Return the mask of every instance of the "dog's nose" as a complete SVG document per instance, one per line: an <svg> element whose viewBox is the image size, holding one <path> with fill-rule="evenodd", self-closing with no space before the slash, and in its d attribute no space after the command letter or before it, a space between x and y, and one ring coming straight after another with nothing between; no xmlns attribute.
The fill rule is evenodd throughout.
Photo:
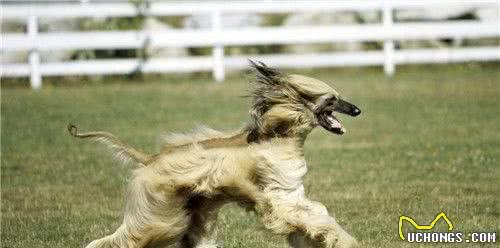
<svg viewBox="0 0 500 248"><path fill-rule="evenodd" d="M352 116L356 116L360 114L361 114L361 110L357 108L355 108L352 113L354 115Z"/></svg>

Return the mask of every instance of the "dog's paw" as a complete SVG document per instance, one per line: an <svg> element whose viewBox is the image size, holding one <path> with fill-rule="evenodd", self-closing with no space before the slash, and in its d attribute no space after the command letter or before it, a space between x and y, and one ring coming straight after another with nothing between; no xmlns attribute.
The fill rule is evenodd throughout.
<svg viewBox="0 0 500 248"><path fill-rule="evenodd" d="M356 248L360 247L358 242L351 236L346 233L345 235L341 235L337 237L337 242L336 242L334 247L337 248Z"/></svg>

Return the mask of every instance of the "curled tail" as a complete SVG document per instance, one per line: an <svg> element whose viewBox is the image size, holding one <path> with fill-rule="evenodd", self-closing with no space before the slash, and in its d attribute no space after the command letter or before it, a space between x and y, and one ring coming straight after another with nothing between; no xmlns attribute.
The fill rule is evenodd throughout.
<svg viewBox="0 0 500 248"><path fill-rule="evenodd" d="M117 155L117 157L122 158L126 160L131 159L135 161L140 164L144 164L152 158L152 156L139 151L121 141L112 134L108 132L97 131L93 132L79 133L77 127L72 124L68 124L67 128L69 132L73 137L82 138L91 138L96 140L105 144L115 151Z"/></svg>

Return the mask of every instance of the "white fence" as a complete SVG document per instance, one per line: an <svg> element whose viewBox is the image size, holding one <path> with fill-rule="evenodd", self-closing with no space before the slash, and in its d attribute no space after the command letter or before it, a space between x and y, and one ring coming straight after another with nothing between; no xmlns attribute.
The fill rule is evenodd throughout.
<svg viewBox="0 0 500 248"><path fill-rule="evenodd" d="M467 1L434 0L416 1L371 1L353 0L349 1L245 1L217 2L209 1L187 2L150 2L139 6L124 2L95 3L91 2L46 4L1 3L2 19L21 19L26 21L27 34L2 33L1 53L16 51L29 51L29 62L24 64L1 64L1 75L5 77L21 77L30 76L30 81L33 88L41 88L41 76L60 75L125 74L139 71L160 73L175 72L212 71L215 79L220 82L224 79L225 69L240 69L246 67L248 57L262 60L271 65L281 67L317 67L383 65L386 73L390 75L394 73L396 64L421 63L447 63L451 62L500 60L500 46L485 47L414 49L399 50L395 48L394 41L454 38L500 38L500 20L488 22L480 21L400 22L394 22L393 13L394 9L405 9L427 7L446 8L450 6L468 6L480 8L499 8L500 1ZM39 32L38 19L44 18L118 17L137 16L173 16L211 14L211 28L198 30L182 29L154 32L143 31ZM282 27L253 27L233 29L222 28L221 15L232 13L250 13L265 14L319 11L324 12L345 10L357 11L370 10L378 10L382 15L382 23L370 24L316 26ZM131 49L147 48L195 47L212 47L212 56L199 56L144 59L102 59L41 63L39 51L90 49ZM316 54L284 54L233 56L224 56L224 46L264 45L269 44L305 44L339 42L363 42L365 41L380 41L384 43L383 50L379 51L336 52Z"/></svg>

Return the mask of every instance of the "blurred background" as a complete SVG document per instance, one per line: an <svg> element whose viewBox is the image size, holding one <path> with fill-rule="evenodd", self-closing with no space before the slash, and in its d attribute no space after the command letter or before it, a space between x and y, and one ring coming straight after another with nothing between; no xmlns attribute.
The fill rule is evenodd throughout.
<svg viewBox="0 0 500 248"><path fill-rule="evenodd" d="M499 231L500 193L500 1L440 0L410 1L147 1L1 1L0 5L1 25L1 247L81 247L112 232L120 225L126 185L134 166L121 166L101 146L72 139L65 128L69 122L77 124L82 131L99 130L109 131L133 146L150 153L159 152L163 134L187 131L202 123L219 130L234 130L247 122L250 99L242 97L248 94L253 76L248 70L248 59L256 59L289 73L299 73L326 81L364 112L358 117L339 116L348 132L342 136L332 135L319 128L312 132L305 143L305 154L308 164L305 186L308 197L325 204L340 224L366 247L428 247L434 244L416 244L399 240L398 219L400 215L410 216L424 226L443 210L459 232ZM218 241L225 247L286 247L286 239L266 232L254 216L231 204L224 207L220 215L221 234ZM495 247L493 243L481 244L467 243L467 247ZM445 223L438 223L435 230L448 231ZM406 222L403 231L415 231Z"/></svg>
<svg viewBox="0 0 500 248"><path fill-rule="evenodd" d="M499 1L269 1L157 1L135 0L103 1L80 0L76 1L2 1L2 74L4 78L19 77L29 77L31 85L35 89L41 87L42 77L84 75L95 77L106 75L132 75L152 73L166 74L181 73L210 72L216 81L223 81L227 70L243 69L247 67L247 58L259 59L278 67L288 68L351 67L381 65L387 75L392 75L397 64L451 63L475 61L496 61L500 60L499 35Z"/></svg>

